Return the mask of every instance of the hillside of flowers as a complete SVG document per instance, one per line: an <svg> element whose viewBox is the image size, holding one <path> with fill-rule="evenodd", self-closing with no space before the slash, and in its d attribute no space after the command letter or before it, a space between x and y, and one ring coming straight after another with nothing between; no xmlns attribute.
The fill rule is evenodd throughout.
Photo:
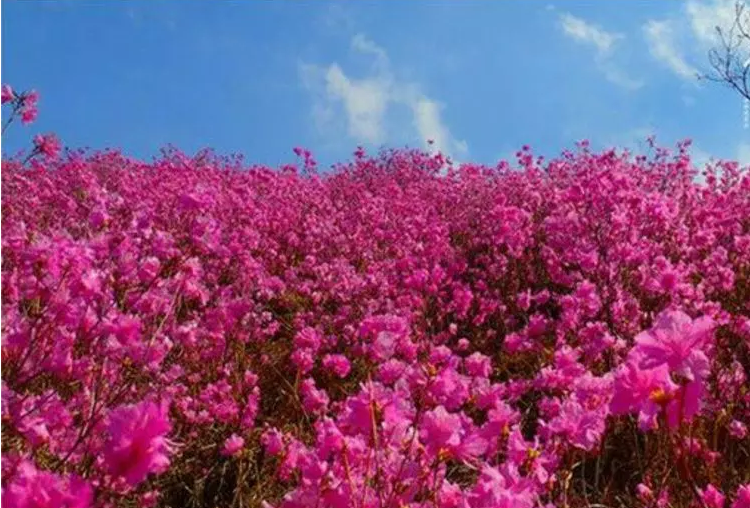
<svg viewBox="0 0 750 508"><path fill-rule="evenodd" d="M453 162L441 155L403 148L370 154L359 148L348 161L322 171L308 150L296 149L297 163L272 169L204 151L191 158L171 148L149 163L112 151L63 151L56 136L33 135L31 150L2 160L2 503L5 508L173 507L354 508L748 508L750 500L750 174L733 161L695 168L686 141L671 151L653 145L647 155L591 150L586 142L545 161L525 146L514 161L493 167ZM37 95L2 87L8 124L35 120Z"/></svg>

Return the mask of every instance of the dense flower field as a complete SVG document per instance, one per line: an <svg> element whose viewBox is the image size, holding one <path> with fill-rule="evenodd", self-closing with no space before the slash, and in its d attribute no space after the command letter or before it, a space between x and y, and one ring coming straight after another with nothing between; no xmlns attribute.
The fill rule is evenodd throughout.
<svg viewBox="0 0 750 508"><path fill-rule="evenodd" d="M524 147L513 166L452 165L443 157L409 149L369 155L358 149L351 161L320 174L310 153L298 148L299 164L273 170L203 152L191 158L171 149L149 164L112 152L61 154L58 140L40 135L28 157L2 161L2 500L5 507L88 507L92 506L417 508L656 507L747 508L750 497L750 176L731 161L707 167L704 183L697 183L685 142L672 153L654 146L649 156L591 151L585 143L546 162ZM25 97L4 88L2 101L23 115Z"/></svg>

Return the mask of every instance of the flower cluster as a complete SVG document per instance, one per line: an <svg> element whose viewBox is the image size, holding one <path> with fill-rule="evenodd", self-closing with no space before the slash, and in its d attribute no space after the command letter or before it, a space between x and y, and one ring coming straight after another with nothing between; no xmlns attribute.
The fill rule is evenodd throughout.
<svg viewBox="0 0 750 508"><path fill-rule="evenodd" d="M38 115L38 105L39 95L37 91L33 90L27 92L17 93L10 85L2 85L1 93L2 105L9 104L12 108L12 115L19 115L24 124L34 123Z"/></svg>
<svg viewBox="0 0 750 508"><path fill-rule="evenodd" d="M351 161L321 174L309 150L296 150L303 163L273 170L203 151L192 158L171 149L149 164L112 152L59 154L58 145L40 137L36 143L46 157L2 162L2 401L3 501L12 507L217 506L403 508L512 508L608 506L745 507L750 504L750 391L750 177L733 162L712 162L699 184L685 142L673 153L657 148L651 158L612 151L593 153L586 144L546 162L524 147L515 165L455 165L442 155L399 149L368 155L359 148ZM17 100L13 90L3 88L3 103Z"/></svg>

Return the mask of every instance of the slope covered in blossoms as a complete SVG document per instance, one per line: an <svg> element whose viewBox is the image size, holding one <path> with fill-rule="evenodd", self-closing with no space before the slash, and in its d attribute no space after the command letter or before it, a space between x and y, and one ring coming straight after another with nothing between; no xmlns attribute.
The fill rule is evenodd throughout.
<svg viewBox="0 0 750 508"><path fill-rule="evenodd" d="M673 155L657 148L650 158L589 151L585 144L546 163L524 148L515 167L450 166L441 156L400 149L369 156L359 149L352 160L320 175L309 152L298 150L300 165L271 170L203 153L191 159L173 150L149 164L112 152L58 155L57 146L2 163L2 501L7 507L190 506L523 508L605 506L750 507L750 318L750 178L733 163L718 163L699 185L684 144Z"/></svg>

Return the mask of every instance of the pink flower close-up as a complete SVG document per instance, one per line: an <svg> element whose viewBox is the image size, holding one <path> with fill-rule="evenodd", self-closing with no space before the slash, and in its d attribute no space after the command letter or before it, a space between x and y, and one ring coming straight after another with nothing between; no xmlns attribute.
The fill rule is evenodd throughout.
<svg viewBox="0 0 750 508"><path fill-rule="evenodd" d="M36 120L38 113L38 106L39 94L35 91L32 90L21 97L21 110L20 108L22 122L25 124L31 123Z"/></svg>
<svg viewBox="0 0 750 508"><path fill-rule="evenodd" d="M93 506L93 491L91 485L85 481L74 476L68 477L60 476L49 472L37 470L31 462L23 461L17 468L9 483L4 486L2 494L2 505L17 508L89 508Z"/></svg>
<svg viewBox="0 0 750 508"><path fill-rule="evenodd" d="M700 496L702 501L707 508L723 508L725 501L725 497L722 492L717 489L711 483L707 487L700 492Z"/></svg>
<svg viewBox="0 0 750 508"><path fill-rule="evenodd" d="M61 145L60 142L54 134L47 134L45 135L39 135L35 136L34 141L35 148L43 155L50 158L56 157L59 153L61 149Z"/></svg>
<svg viewBox="0 0 750 508"><path fill-rule="evenodd" d="M245 443L244 439L236 434L232 434L230 437L225 440L224 445L222 449L222 454L226 456L230 456L235 455L242 449Z"/></svg>
<svg viewBox="0 0 750 508"><path fill-rule="evenodd" d="M15 93L10 85L4 84L1 89L1 99L3 105L15 99Z"/></svg>
<svg viewBox="0 0 750 508"><path fill-rule="evenodd" d="M708 374L709 362L704 349L709 346L715 324L711 318L705 316L696 320L691 320L684 312L664 312L658 316L652 328L639 334L635 339L636 345L634 350L641 354L640 361L643 368L652 368L666 363L670 370L691 380L704 378Z"/></svg>
<svg viewBox="0 0 750 508"><path fill-rule="evenodd" d="M169 467L173 447L167 437L172 428L168 415L168 408L166 404L159 404L152 402L143 402L138 404L120 406L111 412L108 419L107 439L103 449L105 463L110 473L114 476L122 478L133 487L145 480L148 474L163 472Z"/></svg>

